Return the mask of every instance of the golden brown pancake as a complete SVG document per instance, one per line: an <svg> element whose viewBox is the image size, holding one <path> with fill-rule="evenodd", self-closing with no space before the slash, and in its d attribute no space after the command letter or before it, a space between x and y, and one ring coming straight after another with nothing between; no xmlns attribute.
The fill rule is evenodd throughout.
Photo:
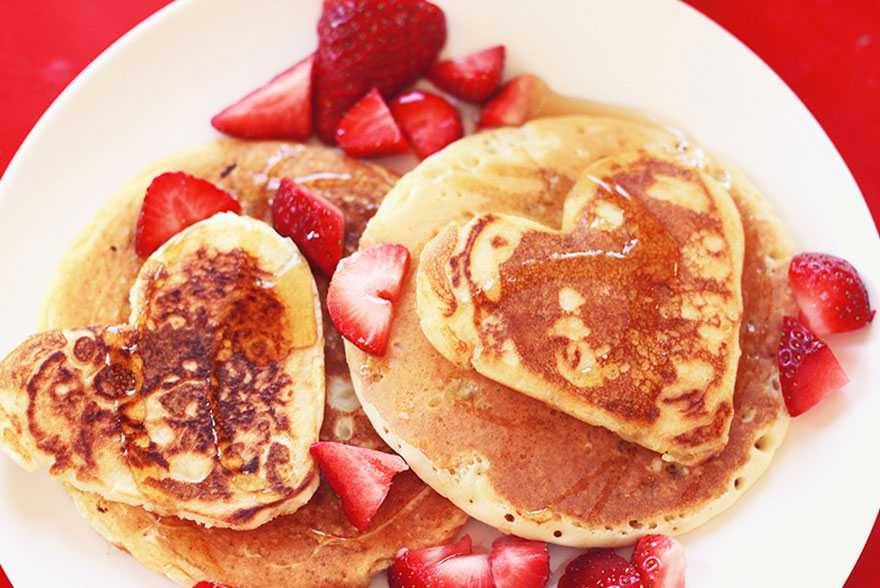
<svg viewBox="0 0 880 588"><path fill-rule="evenodd" d="M552 229L524 217L487 212L462 225L452 222L422 248L417 277L417 307L424 334L444 357L588 423L606 427L623 438L663 454L664 459L692 466L720 452L727 443L739 346L738 333L742 310L740 287L743 248L742 225L730 195L708 174L655 152L637 151L605 158L589 166L566 195L560 230Z"/></svg>
<svg viewBox="0 0 880 588"><path fill-rule="evenodd" d="M254 528L276 516L294 512L311 497L318 485L318 471L308 447L318 439L324 404L324 366L320 300L307 262L293 243L261 221L228 213L199 222L177 235L146 260L132 289L132 314L128 324L43 331L32 336L0 364L0 442L30 469L46 465L53 476L83 491L95 492L108 499L138 505L161 515L176 515L206 524L239 529Z"/></svg>
<svg viewBox="0 0 880 588"><path fill-rule="evenodd" d="M468 517L407 471L395 477L389 496L362 536L346 519L339 499L322 477L314 497L294 514L278 517L256 529L245 531L206 527L185 519L159 516L137 507L112 501L68 487L80 512L105 538L143 563L184 586L209 578L237 588L275 587L352 587L368 585L370 575L387 566L401 546L418 548L449 541ZM381 167L357 162L332 150L291 143L220 140L171 155L149 166L111 199L70 246L53 277L41 307L40 329L124 322L130 313L128 294L143 261L134 254L134 230L144 192L151 179L163 171L182 170L215 183L239 198L244 214L265 221L270 221L270 198L284 175L303 183L342 208L346 218L345 254L356 248L363 227L397 177ZM326 389L326 402L320 438L388 450L365 417L352 390L340 336L325 312L323 319ZM316 273L315 279L323 302L328 280Z"/></svg>
<svg viewBox="0 0 880 588"><path fill-rule="evenodd" d="M741 355L738 365L728 443L718 455L695 467L665 462L659 453L624 439L605 428L590 425L540 401L444 358L422 332L416 301L416 271L410 271L398 299L386 356L373 357L348 344L346 351L356 389L367 414L383 438L401 454L422 479L474 517L507 533L573 546L626 545L648 531L677 535L702 523L732 504L767 466L789 423L779 391L775 354L782 314L794 311L785 271L791 252L790 237L767 202L736 169L704 155L701 149L664 130L612 118L573 116L537 120L516 129L495 130L467 137L428 159L399 181L363 234L362 247L385 240L406 244L417 267L423 247L452 221L461 225L486 213L518 216L557 230L562 226L565 197L587 167L604 158L640 150L664 153L712 176L731 196L742 220L744 240L742 283L743 316L739 336Z"/></svg>

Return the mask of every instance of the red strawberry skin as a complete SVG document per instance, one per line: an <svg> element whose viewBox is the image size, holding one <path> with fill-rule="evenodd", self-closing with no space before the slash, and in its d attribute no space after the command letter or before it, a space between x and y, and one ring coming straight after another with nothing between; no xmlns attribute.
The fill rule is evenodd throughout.
<svg viewBox="0 0 880 588"><path fill-rule="evenodd" d="M808 410L826 395L845 385L849 380L830 348L809 329L792 317L783 317L783 329L777 352L777 356L782 393L788 411L791 416L797 416Z"/></svg>
<svg viewBox="0 0 880 588"><path fill-rule="evenodd" d="M219 212L241 212L241 206L234 197L207 181L183 172L166 172L154 178L147 189L136 227L135 248L138 255L145 256L149 255L170 238L191 224L210 217Z"/></svg>
<svg viewBox="0 0 880 588"><path fill-rule="evenodd" d="M462 137L463 129L458 111L449 102L439 95L428 92L414 90L398 95L389 104L390 109L419 158L423 159L440 150L450 143Z"/></svg>
<svg viewBox="0 0 880 588"><path fill-rule="evenodd" d="M343 336L363 350L374 355L384 355L390 331L393 314L393 302L397 299L410 262L410 254L406 247L398 244L378 243L356 252L340 262L328 288L327 307L334 324Z"/></svg>
<svg viewBox="0 0 880 588"><path fill-rule="evenodd" d="M471 102L481 102L489 98L499 87L503 73L505 58L505 48L502 44L466 56L437 62L427 72L426 77L440 89L451 94L460 99Z"/></svg>
<svg viewBox="0 0 880 588"><path fill-rule="evenodd" d="M342 255L344 227L344 216L339 208L324 198L290 179L284 177L272 199L272 211L273 225L278 233L292 239L307 258L327 276L332 275Z"/></svg>
<svg viewBox="0 0 880 588"><path fill-rule="evenodd" d="M513 126L520 126L529 119L541 98L544 87L543 82L538 78L529 74L523 74L507 82L495 96L482 107L477 120L477 128L481 129L490 127Z"/></svg>
<svg viewBox="0 0 880 588"><path fill-rule="evenodd" d="M315 64L314 121L318 136L327 143L333 144L338 123L348 108L374 87L386 98L392 96L418 78L435 60L446 41L445 15L437 6L423 0L324 0L322 13L318 25L318 47Z"/></svg>
<svg viewBox="0 0 880 588"><path fill-rule="evenodd" d="M213 117L210 123L219 131L234 136L258 139L281 139L304 140L311 134L312 124L312 95L314 54L313 53Z"/></svg>
<svg viewBox="0 0 880 588"><path fill-rule="evenodd" d="M495 588L544 588L550 574L549 561L549 556L546 543L538 541L532 541L513 536L505 536L497 539L493 542L492 549L489 559L489 565Z"/></svg>
<svg viewBox="0 0 880 588"><path fill-rule="evenodd" d="M676 540L668 536L657 534L644 535L638 542L633 552L632 561L641 576L646 588L685 588L685 580L686 560L683 546Z"/></svg>
<svg viewBox="0 0 880 588"><path fill-rule="evenodd" d="M360 532L364 531L388 494L393 478L396 474L409 469L404 460L396 455L372 449L334 442L318 442L310 445L310 453L316 460L322 472L334 490L342 498L343 509L348 519Z"/></svg>
<svg viewBox="0 0 880 588"><path fill-rule="evenodd" d="M401 130L383 98L375 87L369 93L351 107L342 118L336 131L337 145L348 154L354 157L378 157L404 153L409 151L409 146Z"/></svg>
<svg viewBox="0 0 880 588"><path fill-rule="evenodd" d="M637 569L615 552L609 549L594 548L588 550L570 562L558 584L558 588L608 588L612 587L627 588L642 588L642 579Z"/></svg>
<svg viewBox="0 0 880 588"><path fill-rule="evenodd" d="M217 582L206 580L201 580L192 586L192 588L230 588L222 584Z"/></svg>
<svg viewBox="0 0 880 588"><path fill-rule="evenodd" d="M870 308L867 290L856 269L846 260L827 254L807 252L796 255L791 261L789 267L789 278L793 293L799 308L799 319L809 328L819 336L859 329L871 322L876 312Z"/></svg>

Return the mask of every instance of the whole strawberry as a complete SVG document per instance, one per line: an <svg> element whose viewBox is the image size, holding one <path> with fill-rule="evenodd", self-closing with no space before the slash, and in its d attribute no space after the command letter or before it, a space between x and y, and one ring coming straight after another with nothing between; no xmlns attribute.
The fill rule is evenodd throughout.
<svg viewBox="0 0 880 588"><path fill-rule="evenodd" d="M637 568L611 549L594 548L588 550L570 562L558 584L558 588L639 588L642 579Z"/></svg>
<svg viewBox="0 0 880 588"><path fill-rule="evenodd" d="M446 40L445 16L437 6L423 0L325 0L318 26L319 43L315 63L315 127L320 138L327 143L334 143L337 125L347 109L374 87L386 98L395 94L420 76L435 60Z"/></svg>
<svg viewBox="0 0 880 588"><path fill-rule="evenodd" d="M801 321L819 336L859 329L872 321L875 312L870 307L867 291L855 268L846 260L827 254L809 252L796 255L791 261L789 267L789 278L793 292L799 308Z"/></svg>

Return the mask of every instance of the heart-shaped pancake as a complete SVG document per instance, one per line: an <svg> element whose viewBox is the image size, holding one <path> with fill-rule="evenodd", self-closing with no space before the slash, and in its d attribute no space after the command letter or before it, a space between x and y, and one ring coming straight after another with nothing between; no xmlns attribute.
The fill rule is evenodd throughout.
<svg viewBox="0 0 880 588"><path fill-rule="evenodd" d="M666 459L693 466L724 449L733 412L733 388L739 354L739 327L742 315L741 279L744 241L741 222L730 196L710 175L662 154L642 150L605 158L587 168L565 198L559 230L522 217L492 213L480 214L465 224L451 223L423 248L418 271L418 309L423 332L439 352L457 365L471 365L480 373L588 423L608 428L622 437L665 455Z"/></svg>
<svg viewBox="0 0 880 588"><path fill-rule="evenodd" d="M318 469L308 453L309 444L317 441L323 415L324 375L322 323L318 292L307 262L292 243L263 222L228 213L195 224L158 249L143 265L132 289L130 321L126 325L45 331L31 336L0 364L0 424L4 446L28 469L47 465L54 476L80 490L96 492L111 500L142 506L159 514L180 516L211 526L251 529L279 515L295 511L311 497L319 483Z"/></svg>

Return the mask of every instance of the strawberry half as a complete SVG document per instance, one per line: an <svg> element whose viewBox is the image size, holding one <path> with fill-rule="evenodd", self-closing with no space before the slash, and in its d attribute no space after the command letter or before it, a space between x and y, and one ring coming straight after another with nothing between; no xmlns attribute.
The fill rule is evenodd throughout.
<svg viewBox="0 0 880 588"><path fill-rule="evenodd" d="M808 252L796 255L791 261L789 267L789 279L800 313L799 319L815 333L820 336L862 328L872 321L875 311L871 309L866 288L854 267L847 261L832 255Z"/></svg>
<svg viewBox="0 0 880 588"><path fill-rule="evenodd" d="M154 178L147 189L136 227L135 248L137 254L143 256L149 255L170 238L191 224L210 217L219 212L241 212L241 206L234 197L207 181L183 172L166 172Z"/></svg>
<svg viewBox="0 0 880 588"><path fill-rule="evenodd" d="M305 256L327 276L332 275L342 255L344 224L343 214L339 208L324 198L285 176L281 182L272 200L272 212L273 226L279 234L291 238L302 251Z"/></svg>
<svg viewBox="0 0 880 588"><path fill-rule="evenodd" d="M218 131L234 136L259 139L281 139L304 140L311 134L312 124L312 75L315 56L312 54L286 70L212 118L211 123Z"/></svg>
<svg viewBox="0 0 880 588"><path fill-rule="evenodd" d="M324 0L322 13L318 25L318 46L315 64L315 124L319 137L327 143L333 143L338 124L347 109L375 86L384 97L390 97L418 78L435 60L446 40L445 16L437 6L423 0L373 0L365 1L343 0Z"/></svg>
<svg viewBox="0 0 880 588"><path fill-rule="evenodd" d="M512 536L505 536L495 540L492 545L492 549L489 559L490 572L496 588L544 588L550 574L549 561L549 556L546 543L538 541L531 541Z"/></svg>
<svg viewBox="0 0 880 588"><path fill-rule="evenodd" d="M558 583L558 588L583 588L630 587L635 588L639 587L642 579L637 569L614 551L609 549L595 548L588 550L570 562Z"/></svg>
<svg viewBox="0 0 880 588"><path fill-rule="evenodd" d="M398 297L404 276L408 270L410 255L406 247L398 244L379 243L358 251L340 262L329 286L327 297L327 307L334 324L344 337L363 350L376 355L384 355L393 316L393 303Z"/></svg>
<svg viewBox="0 0 880 588"><path fill-rule="evenodd" d="M683 547L678 541L668 536L657 534L650 534L642 537L638 542L633 552L632 561L645 583L653 588L685 588L685 572L687 564Z"/></svg>
<svg viewBox="0 0 880 588"><path fill-rule="evenodd" d="M342 118L336 131L337 145L348 154L355 157L379 157L409 152L409 146L401 130L383 98L375 87L351 107Z"/></svg>
<svg viewBox="0 0 880 588"><path fill-rule="evenodd" d="M437 582L433 569L440 562L455 555L470 554L472 550L472 541L469 535L464 535L457 543L432 547L413 551L404 548L399 551L387 573L389 588L428 588Z"/></svg>
<svg viewBox="0 0 880 588"><path fill-rule="evenodd" d="M519 126L525 123L530 117L539 100L544 89L543 82L538 78L529 74L524 74L513 79L504 85L497 95L483 106L477 118L477 128L481 129L490 127L511 126Z"/></svg>
<svg viewBox="0 0 880 588"><path fill-rule="evenodd" d="M777 352L778 365L782 392L789 414L795 416L801 414L813 406L826 395L844 386L849 380L830 348L809 329L793 318L785 316L783 320L783 329Z"/></svg>
<svg viewBox="0 0 880 588"><path fill-rule="evenodd" d="M440 89L451 94L460 99L471 102L481 102L489 98L498 88L502 79L505 57L505 48L502 44L459 58L451 59L437 62L428 70L426 77Z"/></svg>
<svg viewBox="0 0 880 588"><path fill-rule="evenodd" d="M423 159L438 151L450 143L462 137L463 131L461 120L457 110L446 100L440 96L432 93L415 90L398 95L389 103L390 109L419 158Z"/></svg>
<svg viewBox="0 0 880 588"><path fill-rule="evenodd" d="M334 490L341 498L344 512L351 523L361 532L367 527L388 493L394 476L398 473L409 469L404 460L396 455L376 450L334 442L318 442L310 445L310 453L316 460L322 472Z"/></svg>

